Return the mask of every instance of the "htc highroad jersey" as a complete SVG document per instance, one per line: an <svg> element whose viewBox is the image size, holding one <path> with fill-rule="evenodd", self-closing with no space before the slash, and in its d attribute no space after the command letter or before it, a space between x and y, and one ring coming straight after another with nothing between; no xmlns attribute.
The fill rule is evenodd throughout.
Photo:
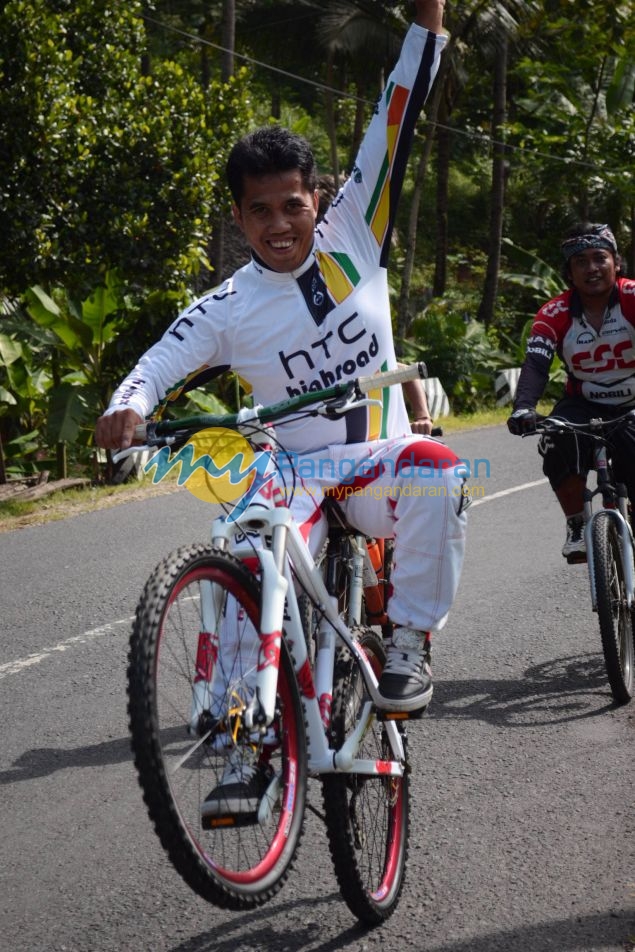
<svg viewBox="0 0 635 952"><path fill-rule="evenodd" d="M312 253L297 272L274 273L254 258L225 282L185 309L114 393L109 412L128 406L144 417L158 414L172 398L225 370L231 369L251 386L255 403L267 405L297 394L396 366L391 326L386 267L397 201L401 190L415 124L435 76L445 39L415 25L409 29L398 61L379 100L350 176L317 228ZM362 407L335 421L315 417L286 424L280 435L286 448L296 453L310 453L332 444L362 444L372 440L411 433L400 386L371 393L381 406Z"/></svg>
<svg viewBox="0 0 635 952"><path fill-rule="evenodd" d="M580 300L575 290L568 290L548 302L539 311L533 323L514 404L516 409L534 408L544 389L553 357L557 352L565 365L567 373L566 393L571 396L580 396L590 401L613 406L635 407L635 281L621 278L616 283L601 327L597 332L586 322Z"/></svg>

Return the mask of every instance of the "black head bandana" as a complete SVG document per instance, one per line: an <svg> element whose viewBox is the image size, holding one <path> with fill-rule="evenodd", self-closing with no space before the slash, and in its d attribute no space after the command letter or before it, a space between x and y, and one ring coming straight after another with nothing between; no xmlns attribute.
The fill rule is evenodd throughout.
<svg viewBox="0 0 635 952"><path fill-rule="evenodd" d="M607 250L617 257L617 246L615 238L611 230L607 224L592 225L587 233L574 236L565 240L562 244L561 249L566 262L574 255L582 252L588 249L598 248Z"/></svg>

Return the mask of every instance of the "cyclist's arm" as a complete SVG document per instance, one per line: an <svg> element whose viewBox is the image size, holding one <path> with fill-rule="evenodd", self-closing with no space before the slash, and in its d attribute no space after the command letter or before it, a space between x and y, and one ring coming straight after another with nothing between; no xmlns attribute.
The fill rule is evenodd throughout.
<svg viewBox="0 0 635 952"><path fill-rule="evenodd" d="M413 434L429 435L431 433L433 421L429 411L426 393L421 380L412 380L404 383L403 388L406 401L408 405L411 427ZM400 364L397 366L404 366Z"/></svg>
<svg viewBox="0 0 635 952"><path fill-rule="evenodd" d="M423 28L421 22L413 22L406 35L399 58L378 101L349 177L318 227L322 249L340 254L345 251L373 266L387 267L394 220L417 121L437 73L441 54L447 39L445 35ZM443 7L442 0L417 0L418 21L432 22L440 28Z"/></svg>
<svg viewBox="0 0 635 952"><path fill-rule="evenodd" d="M514 410L527 409L534 409L542 396L549 380L549 373L557 348L556 335L552 328L546 323L540 311L533 325L527 342L525 355L513 405Z"/></svg>
<svg viewBox="0 0 635 952"><path fill-rule="evenodd" d="M436 34L443 34L443 17L445 4L445 0L415 0L415 4L416 10L414 22L428 30Z"/></svg>
<svg viewBox="0 0 635 952"><path fill-rule="evenodd" d="M115 390L106 413L97 422L95 436L96 444L107 448L127 448L130 444L135 423L160 415L167 405L181 394L207 381L229 367L229 358L235 326L232 322L228 304L229 296L216 289L188 307L175 319L161 339L142 356L135 367Z"/></svg>
<svg viewBox="0 0 635 952"><path fill-rule="evenodd" d="M528 354L522 366L513 405L514 410L523 409L534 409L542 396L548 382L551 360L539 355Z"/></svg>

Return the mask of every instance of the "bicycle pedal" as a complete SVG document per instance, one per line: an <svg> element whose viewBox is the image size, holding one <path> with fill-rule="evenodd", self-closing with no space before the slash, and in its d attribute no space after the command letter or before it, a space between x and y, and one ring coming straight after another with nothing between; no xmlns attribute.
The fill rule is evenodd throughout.
<svg viewBox="0 0 635 952"><path fill-rule="evenodd" d="M203 830L216 830L224 828L236 828L246 826L253 826L258 824L258 812L254 811L250 813L236 814L228 814L224 815L203 817L201 820L201 826Z"/></svg>
<svg viewBox="0 0 635 952"><path fill-rule="evenodd" d="M401 721L401 722L421 719L427 710L427 705L420 709L413 711L403 711L397 712L393 711L377 710L376 713L377 720L384 722L385 721Z"/></svg>
<svg viewBox="0 0 635 952"><path fill-rule="evenodd" d="M567 563L571 565L576 564L587 564L587 557L585 553L576 553L566 556Z"/></svg>

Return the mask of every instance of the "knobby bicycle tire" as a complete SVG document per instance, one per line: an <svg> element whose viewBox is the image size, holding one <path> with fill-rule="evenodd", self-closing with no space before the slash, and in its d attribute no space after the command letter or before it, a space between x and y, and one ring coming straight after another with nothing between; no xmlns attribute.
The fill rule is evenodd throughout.
<svg viewBox="0 0 635 952"><path fill-rule="evenodd" d="M353 914L367 925L379 925L395 911L403 886L408 855L409 823L409 786L407 769L401 777L334 774L323 777L324 810L331 856L342 896ZM339 649L336 662L331 723L331 743L338 747L357 721L365 695L365 687L359 666L348 649ZM383 723L375 719L367 731L358 755L365 759L384 760L391 757ZM361 628L356 631L357 638L378 676L385 662L385 651L382 641L372 629Z"/></svg>
<svg viewBox="0 0 635 952"><path fill-rule="evenodd" d="M624 574L623 559L618 529L613 518L607 513L599 512L594 519L592 527L592 539L594 566L594 579L600 630L607 674L612 693L616 702L622 704L631 700L635 686L634 664L635 660L635 645L633 627L633 612L627 607Z"/></svg>
<svg viewBox="0 0 635 952"><path fill-rule="evenodd" d="M245 728L240 715L252 694L259 647L260 588L257 580L239 560L208 545L196 544L180 548L157 566L140 597L131 638L128 671L128 707L134 756L144 800L157 833L174 867L195 892L220 908L241 909L257 906L271 898L287 880L303 830L307 779L305 722L297 683L284 638L281 647L275 722L263 737ZM199 807L235 759L258 765L267 781L266 810L234 818L218 817L211 829L203 829ZM220 637L220 649L209 639L214 633Z"/></svg>

